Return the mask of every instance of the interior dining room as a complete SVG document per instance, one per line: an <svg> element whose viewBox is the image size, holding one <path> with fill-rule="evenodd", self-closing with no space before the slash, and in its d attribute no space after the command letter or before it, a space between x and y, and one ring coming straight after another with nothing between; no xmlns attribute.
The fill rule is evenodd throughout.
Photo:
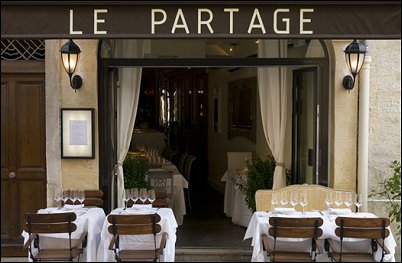
<svg viewBox="0 0 402 263"><path fill-rule="evenodd" d="M388 174L400 175L400 74L400 1L348 2L336 1L58 1L1 1L1 219L2 229L1 260L42 260L108 262L116 260L193 261L276 261L275 256L291 257L296 250L309 251L307 258L328 261L340 256L331 242L340 238L339 227L349 224L361 227L373 224L381 233L378 250L370 240L350 243L361 249L376 249L375 253L366 256L386 261L400 260L400 222L389 205L400 204L400 190L394 201L381 189L388 186ZM285 242L274 248L283 223L295 228L295 222L314 230L306 242ZM64 225L50 233L50 225L56 222ZM285 221L275 220L282 214ZM352 219L342 221L345 214Z"/></svg>

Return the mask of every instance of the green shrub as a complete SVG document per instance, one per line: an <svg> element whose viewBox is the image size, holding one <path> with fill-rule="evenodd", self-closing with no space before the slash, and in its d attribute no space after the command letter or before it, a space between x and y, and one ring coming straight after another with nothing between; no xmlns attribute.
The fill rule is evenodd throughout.
<svg viewBox="0 0 402 263"><path fill-rule="evenodd" d="M382 182L379 183L380 188L378 190L372 189L370 195L371 197L376 196L382 198L386 198L388 201L387 205L388 215L392 221L396 221L398 223L397 228L397 235L401 236L401 175L401 163L395 160L395 161L391 162L390 168L394 169L393 170L393 175Z"/></svg>
<svg viewBox="0 0 402 263"><path fill-rule="evenodd" d="M273 177L276 164L274 158L270 155L265 159L260 158L256 153L253 153L251 161L247 159L246 163L248 171L248 175L244 182L244 177L238 176L233 180L235 185L239 188L241 192L245 194L245 200L248 207L251 211L255 212L256 210L255 194L257 190L264 189L272 189L273 181Z"/></svg>
<svg viewBox="0 0 402 263"><path fill-rule="evenodd" d="M127 157L123 164L124 180L124 184L126 189L137 188L148 188L148 183L146 179L146 175L149 169L149 163L147 158L143 157Z"/></svg>

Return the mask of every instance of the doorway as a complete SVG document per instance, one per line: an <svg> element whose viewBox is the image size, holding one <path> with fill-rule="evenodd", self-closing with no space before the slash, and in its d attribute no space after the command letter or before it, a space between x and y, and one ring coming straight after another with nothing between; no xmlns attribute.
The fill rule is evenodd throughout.
<svg viewBox="0 0 402 263"><path fill-rule="evenodd" d="M212 46L205 40L206 51L202 54L202 43L195 43L199 40L182 40L181 43L186 43L186 47L174 50L180 53L170 53L170 47L175 45L169 45L168 40L162 40L163 44L159 43L150 46L151 51L141 58L135 57L102 57L100 46L99 64L99 87L98 92L99 100L99 116L100 160L100 185L110 198L112 193L112 180L114 172L114 164L110 162L110 156L113 152L111 146L115 145L112 124L116 114L113 107L114 96L110 94L110 72L117 68L132 67L142 68L144 72L151 72L157 69L164 74L170 74L180 76L176 80L168 81L170 87L185 85L186 78L182 73L194 71L209 72L213 70L221 70L237 76L239 79L241 70L251 69L255 70L259 67L292 67L298 69L315 68L315 72L312 77L315 78L315 90L316 102L320 105L328 106L327 92L322 92L324 85L328 79L328 62L327 55L315 57L307 57L308 41L289 41L288 48L292 52L289 58L257 58L255 46L256 42L252 41L253 46L248 44L249 49L242 49L242 44L235 44L236 40L230 40L226 53L224 42L214 41ZM219 114L213 112L213 105L220 105L221 102L214 101L214 87L209 85L208 101L209 105L208 111L209 119L207 123L208 139L212 131L218 132L221 127L210 118L222 119ZM185 125L191 123L193 115L199 116L200 112L194 111L191 107L201 108L201 103L193 103L193 107L187 106L185 100L178 100L182 103L178 110L183 110L186 115L179 116ZM161 117L159 109L152 111L150 119L156 123L168 119L174 119L174 102L167 100L164 106L168 111L170 117ZM326 142L326 119L321 119L319 128L319 146ZM141 99L141 103L145 105L149 102L159 103L160 96L154 96L153 99ZM224 170L218 171L217 176L219 180L227 168L226 160L220 160ZM212 193L204 191L200 193L201 198L213 197ZM198 53L189 53L190 48L187 44L192 45L197 48ZM218 50L222 54L216 56L206 55L210 52L214 52ZM328 173L321 167L318 169L324 178ZM227 131L222 131L222 138L232 139L227 137ZM157 81L156 85L161 87L167 83ZM197 91L197 84L193 84L191 92ZM206 165L211 166L210 156L208 155ZM227 89L227 84L215 88ZM292 90L292 76L288 84ZM322 108L321 113L326 115L327 110ZM157 56L155 51L161 51L162 55ZM192 148L188 145L182 149L187 150ZM179 47L178 40L174 40L174 44ZM196 140L196 146L202 146L200 142ZM326 151L320 151L320 155L326 155ZM174 136L168 138L174 143ZM222 75L216 74L217 78L221 79ZM317 130L317 125L309 128ZM175 93L169 92L169 98ZM188 94L190 90L183 88ZM179 138L185 140L185 135ZM148 80L146 86L151 85ZM158 75L154 72L149 75ZM153 92L159 92L159 88ZM200 120L200 117L193 120ZM235 51L240 52L235 55ZM295 183L298 179L293 179ZM325 160L325 157L319 159Z"/></svg>
<svg viewBox="0 0 402 263"><path fill-rule="evenodd" d="M1 196L1 256L26 256L27 251L22 250L23 240L21 235L25 222L25 213L34 212L46 206L46 182L45 125L45 74L13 73L2 73L1 78ZM24 68L20 64L19 69Z"/></svg>

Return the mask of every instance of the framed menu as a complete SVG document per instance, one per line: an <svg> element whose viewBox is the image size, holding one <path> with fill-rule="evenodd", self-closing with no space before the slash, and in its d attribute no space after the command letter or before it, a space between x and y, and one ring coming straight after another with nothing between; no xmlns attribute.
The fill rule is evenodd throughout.
<svg viewBox="0 0 402 263"><path fill-rule="evenodd" d="M72 158L87 159L95 159L94 128L94 108L62 108L60 117L61 121L61 158L64 159Z"/></svg>

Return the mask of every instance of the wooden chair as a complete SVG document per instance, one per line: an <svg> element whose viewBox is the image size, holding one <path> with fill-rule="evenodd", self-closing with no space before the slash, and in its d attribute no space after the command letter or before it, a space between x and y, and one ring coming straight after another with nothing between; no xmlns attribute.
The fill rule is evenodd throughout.
<svg viewBox="0 0 402 263"><path fill-rule="evenodd" d="M363 218L339 217L335 220L337 227L335 231L336 236L340 238L339 250L336 249L333 239L327 238L325 246L331 261L340 262L344 261L347 262L375 262L374 255L378 248L378 244L382 249L381 262L383 261L384 255L389 253L389 251L384 244L384 240L390 233L388 229L385 228L390 225L390 220L386 218ZM349 252L345 253L344 250L345 243L344 238L348 238L371 239L371 252ZM370 251L368 249L363 251Z"/></svg>
<svg viewBox="0 0 402 263"><path fill-rule="evenodd" d="M161 227L158 223L162 220L158 214L150 214L148 215L109 215L107 220L111 224L108 228L108 232L113 235L113 237L109 246L109 250L113 250L115 254L115 259L118 261L141 261L150 260L157 261L165 248L167 237L167 233L163 232L159 248L156 244L156 235L161 232ZM120 249L119 245L120 237L123 235L153 235L154 243L154 249L144 250L135 249L135 246L130 246L130 249Z"/></svg>
<svg viewBox="0 0 402 263"><path fill-rule="evenodd" d="M175 160L177 153L177 152L168 146L165 146L163 150L162 151L161 156L173 163Z"/></svg>
<svg viewBox="0 0 402 263"><path fill-rule="evenodd" d="M74 246L71 237L71 233L75 231L78 227L73 222L76 218L76 214L71 212L67 213L47 214L37 214L29 213L25 214L26 220L25 231L29 233L29 237L27 241L24 245L24 249L29 248L29 253L30 257L34 262L41 261L71 261L78 257L79 262L79 257L83 250L80 246L82 243L82 247L86 247L86 240L87 234L85 231L76 242L74 239ZM46 248L40 248L40 234L49 234L51 233L68 233L69 239L69 247L65 248L50 249ZM34 254L32 246L38 249L38 253Z"/></svg>
<svg viewBox="0 0 402 263"><path fill-rule="evenodd" d="M172 207L173 203L173 192L174 188L173 171L164 169L150 169L147 174L150 187L154 188L155 190L156 199L154 203L154 207ZM169 184L168 180L170 182L170 186Z"/></svg>
<svg viewBox="0 0 402 263"><path fill-rule="evenodd" d="M317 238L321 236L323 232L321 228L323 221L321 218L294 218L272 217L269 220L270 227L268 231L268 234L273 237L274 241L272 247L270 248L268 236L264 234L262 238L264 249L268 252L271 262L293 262L298 261L315 262L316 258L317 248L321 254L320 247L317 242ZM311 239L311 252L296 252L291 250L281 251L277 251L276 246L277 238L304 238Z"/></svg>
<svg viewBox="0 0 402 263"><path fill-rule="evenodd" d="M188 156L188 154L186 153L182 153L180 157L178 167L177 167L180 173L183 174L184 174L185 165L186 161L186 159Z"/></svg>
<svg viewBox="0 0 402 263"><path fill-rule="evenodd" d="M191 155L188 155L185 161L185 167L182 175L184 176L188 183L188 186L186 190L187 194L187 200L189 207L189 209L191 209L190 190L190 185L191 173L194 162L196 159L196 157Z"/></svg>

